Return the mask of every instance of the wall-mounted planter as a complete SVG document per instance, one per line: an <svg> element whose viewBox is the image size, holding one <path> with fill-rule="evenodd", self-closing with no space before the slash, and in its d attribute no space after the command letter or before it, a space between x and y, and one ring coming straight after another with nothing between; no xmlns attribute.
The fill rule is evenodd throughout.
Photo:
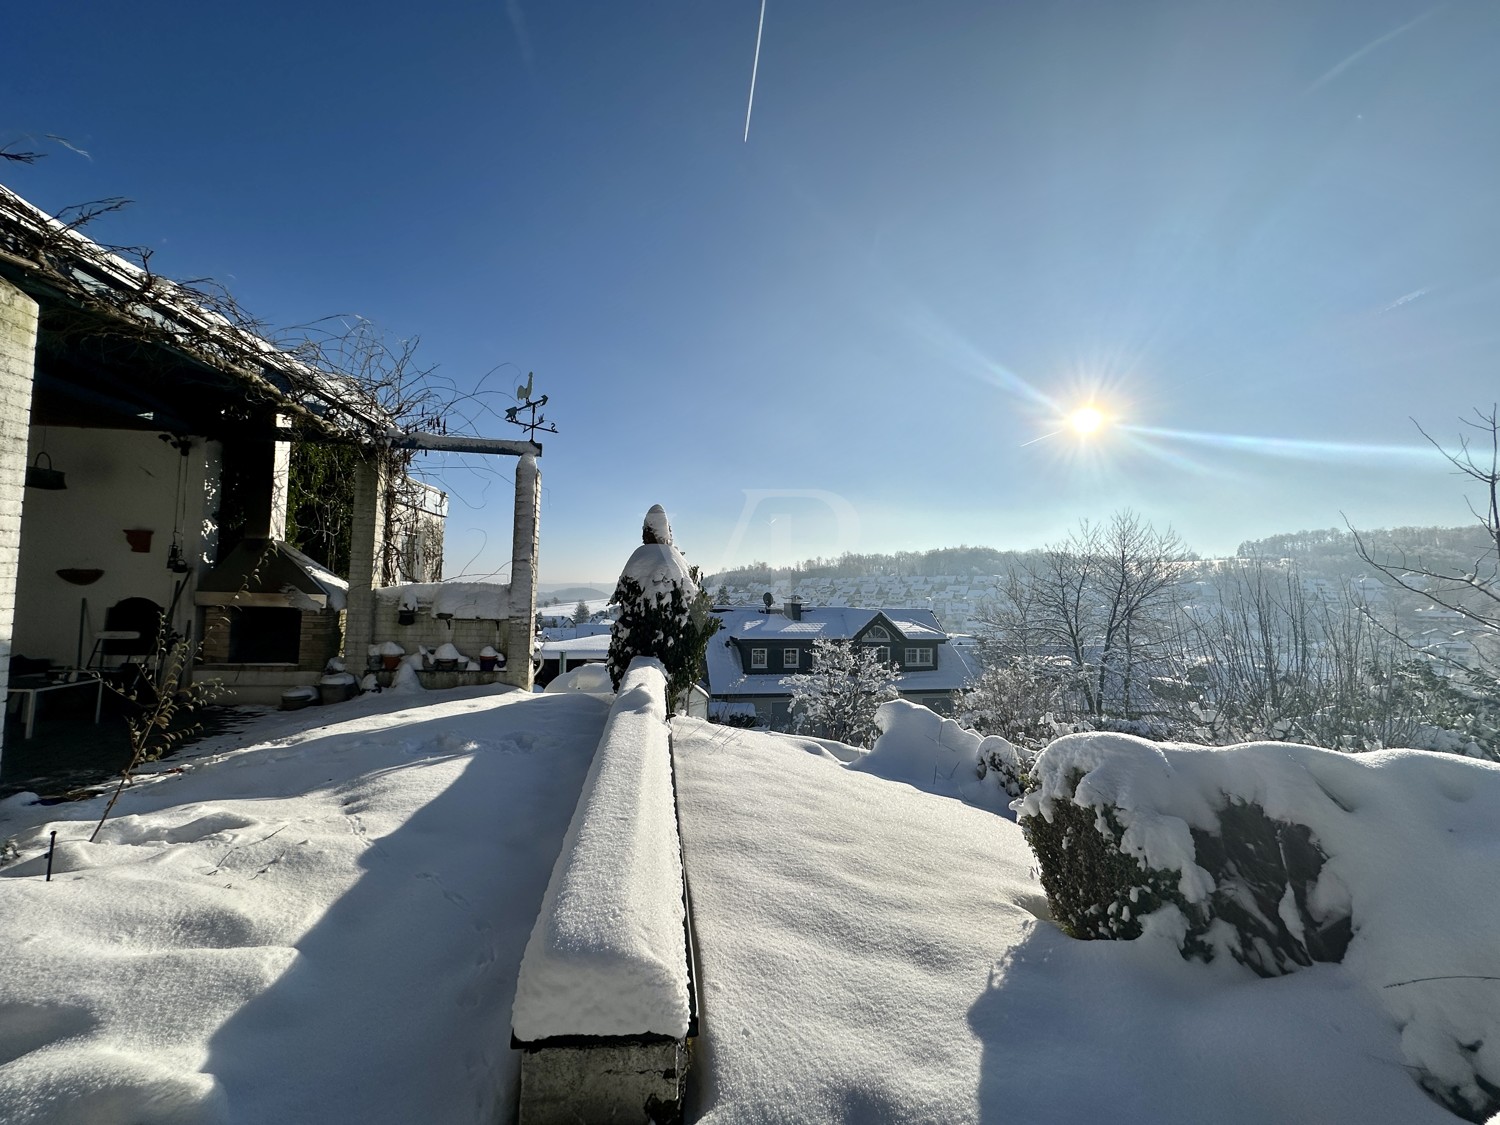
<svg viewBox="0 0 1500 1125"><path fill-rule="evenodd" d="M414 610L402 608L398 612L397 621L399 625L407 626L415 623L416 614Z"/></svg>
<svg viewBox="0 0 1500 1125"><path fill-rule="evenodd" d="M148 553L151 549L151 545L153 533L153 529L125 529L124 534L132 552L139 553Z"/></svg>

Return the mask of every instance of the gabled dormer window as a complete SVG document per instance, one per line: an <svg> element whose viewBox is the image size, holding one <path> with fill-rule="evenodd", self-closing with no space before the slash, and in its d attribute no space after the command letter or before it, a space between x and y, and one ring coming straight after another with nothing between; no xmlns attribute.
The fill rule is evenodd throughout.
<svg viewBox="0 0 1500 1125"><path fill-rule="evenodd" d="M796 648L788 648L783 651L783 666L786 668L798 668L800 665L800 650Z"/></svg>
<svg viewBox="0 0 1500 1125"><path fill-rule="evenodd" d="M887 643L891 640L889 632L883 626L875 625L868 629L864 634L862 639L867 642L876 642Z"/></svg>
<svg viewBox="0 0 1500 1125"><path fill-rule="evenodd" d="M766 648L752 648L750 651L750 667L753 669L766 669L768 664Z"/></svg>

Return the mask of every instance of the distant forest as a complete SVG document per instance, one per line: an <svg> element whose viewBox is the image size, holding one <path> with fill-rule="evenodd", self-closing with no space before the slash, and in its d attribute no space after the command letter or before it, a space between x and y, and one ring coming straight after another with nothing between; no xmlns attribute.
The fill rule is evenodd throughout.
<svg viewBox="0 0 1500 1125"><path fill-rule="evenodd" d="M1003 551L985 546L963 546L891 553L844 553L836 558L812 558L791 566L775 567L759 561L707 577L707 586L764 584L786 579L794 582L824 578L857 578L883 576L957 576L1004 573L1014 561L1032 552ZM1476 523L1460 527L1402 527L1359 532L1366 546L1377 558L1423 560L1429 563L1456 563L1468 566L1494 549L1483 526ZM1366 567L1356 551L1355 536L1345 527L1296 531L1240 543L1236 558L1295 558L1309 572L1343 573L1360 571Z"/></svg>

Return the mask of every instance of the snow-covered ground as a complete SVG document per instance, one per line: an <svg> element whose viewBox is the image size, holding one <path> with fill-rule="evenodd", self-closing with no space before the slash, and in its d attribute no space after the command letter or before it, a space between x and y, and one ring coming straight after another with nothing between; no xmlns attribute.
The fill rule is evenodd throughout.
<svg viewBox="0 0 1500 1125"><path fill-rule="evenodd" d="M1093 1122L1212 1123L1452 1123L1457 1119L1427 1098L1404 1070L1398 1030L1358 981L1341 966L1320 966L1277 980L1262 980L1236 964L1185 963L1168 936L1150 933L1136 942L1075 942L1035 916L1047 908L1030 870L1034 861L1014 822L950 798L844 765L805 739L674 721L685 855L701 957L703 1036L699 1044L701 1121L719 1123Z"/></svg>
<svg viewBox="0 0 1500 1125"><path fill-rule="evenodd" d="M493 687L435 693L386 692L329 708L269 715L236 738L242 749L207 743L175 772L149 774L123 796L96 844L86 842L104 802L28 806L24 794L0 804L0 838L13 837L21 858L0 869L0 1118L9 1125L262 1125L266 1123L487 1123L508 1113L518 1063L509 1047L511 1004L519 961L606 715L606 703L581 694L531 696ZM53 880L44 882L46 845L58 831Z"/></svg>
<svg viewBox="0 0 1500 1125"><path fill-rule="evenodd" d="M309 1122L490 1124L508 1114L517 1062L507 1043L517 967L604 721L605 703L582 694L523 695L492 689L380 694L330 708L274 715L129 790L96 844L84 843L103 802L41 807L16 797L0 804L0 839L13 836L19 855L0 870L0 1120L12 1125L250 1125ZM710 1122L1299 1122L1421 1125L1456 1120L1424 1095L1403 1068L1398 1030L1360 982L1341 966L1320 965L1273 981L1231 963L1186 963L1163 933L1132 942L1073 942L1038 917L1046 907L1018 828L1004 816L916 786L952 788L945 770L920 770L891 747L869 759L807 739L737 730L674 720L683 840L701 958L701 1023L691 1112ZM42 879L49 830L59 837L53 882Z"/></svg>

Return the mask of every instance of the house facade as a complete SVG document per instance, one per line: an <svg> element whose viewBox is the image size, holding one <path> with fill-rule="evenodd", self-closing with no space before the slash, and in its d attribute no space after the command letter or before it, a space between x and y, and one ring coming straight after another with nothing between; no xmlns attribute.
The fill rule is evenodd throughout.
<svg viewBox="0 0 1500 1125"><path fill-rule="evenodd" d="M830 640L869 649L897 669L896 688L901 697L945 714L951 712L955 694L979 675L979 665L971 653L955 645L931 611L911 609L859 609L844 607L806 607L792 600L777 608L719 608L714 611L724 624L710 641L706 664L711 705L719 714L748 714L752 707L759 725L787 731L791 725L791 693L787 678L813 669L813 644L819 640Z"/></svg>

